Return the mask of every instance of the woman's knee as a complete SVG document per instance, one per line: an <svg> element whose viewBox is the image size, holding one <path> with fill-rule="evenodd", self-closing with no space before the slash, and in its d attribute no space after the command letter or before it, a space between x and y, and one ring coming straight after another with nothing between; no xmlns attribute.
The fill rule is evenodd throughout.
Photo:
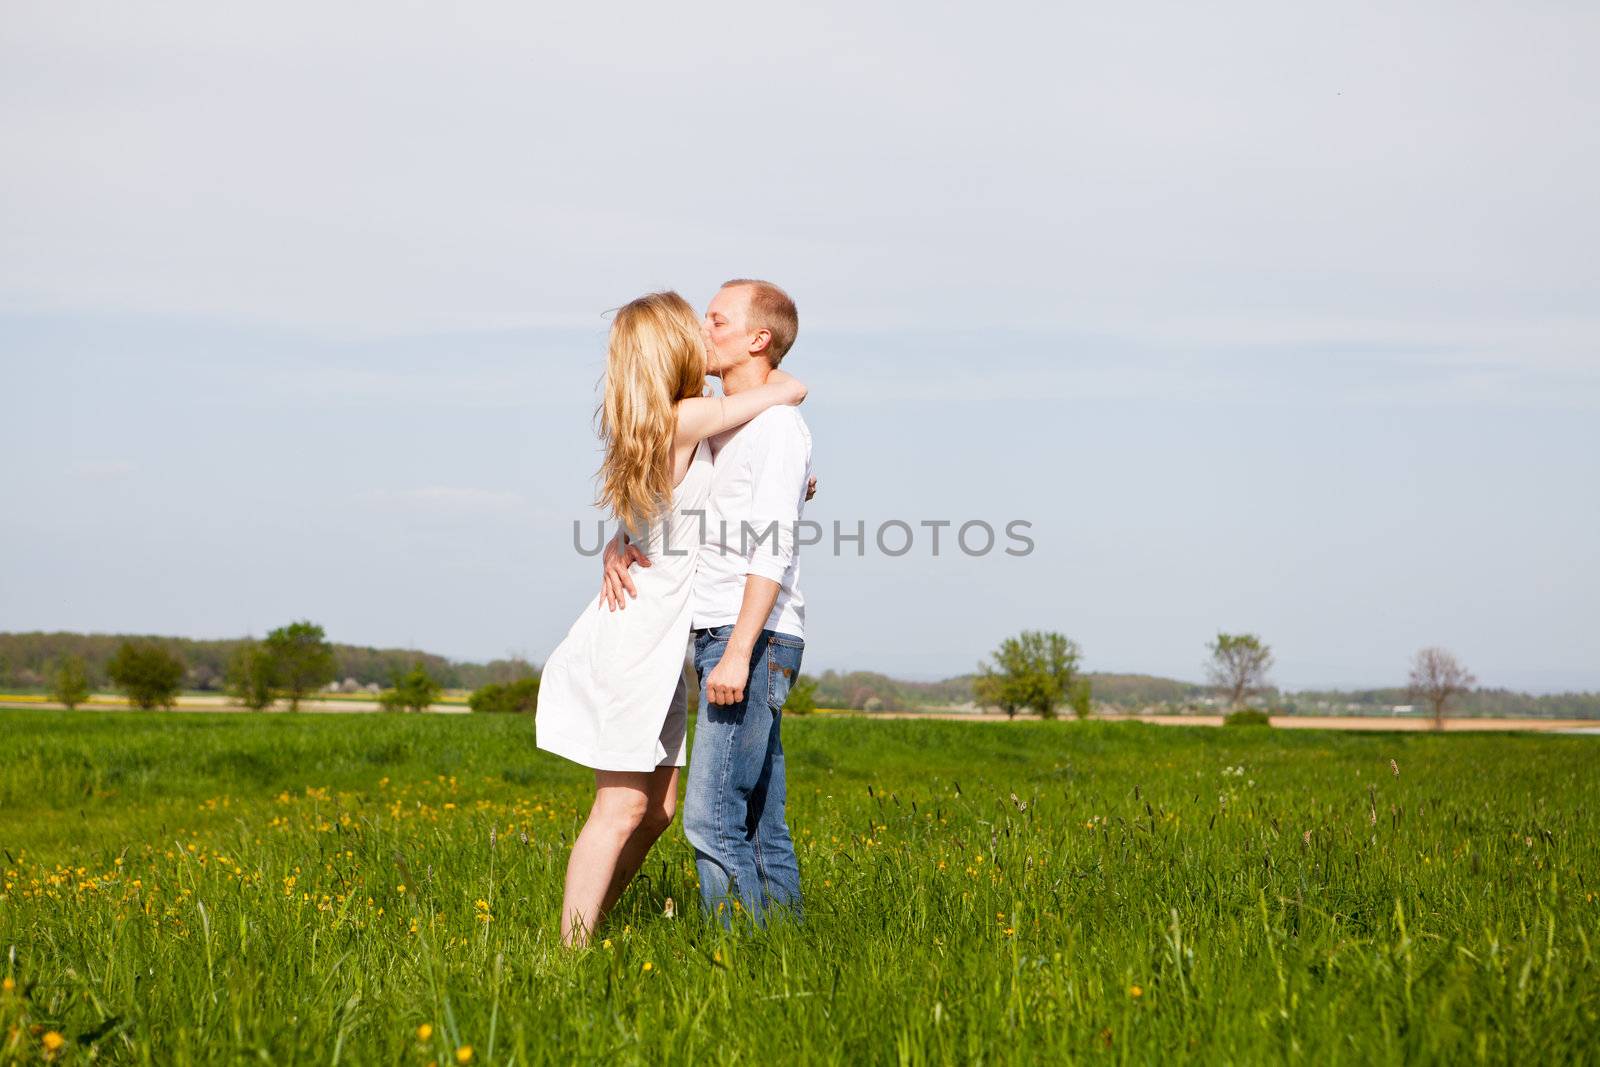
<svg viewBox="0 0 1600 1067"><path fill-rule="evenodd" d="M591 817L596 817L604 828L623 837L630 835L649 820L651 808L648 799L644 794L632 791L609 791L598 796Z"/></svg>

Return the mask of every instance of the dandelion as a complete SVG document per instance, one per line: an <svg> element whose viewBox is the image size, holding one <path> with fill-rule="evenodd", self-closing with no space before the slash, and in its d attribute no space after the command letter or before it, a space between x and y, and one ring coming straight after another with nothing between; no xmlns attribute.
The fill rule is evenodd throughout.
<svg viewBox="0 0 1600 1067"><path fill-rule="evenodd" d="M605 950L611 950L613 946L613 942L609 939L605 939L602 943L602 948Z"/></svg>
<svg viewBox="0 0 1600 1067"><path fill-rule="evenodd" d="M54 1030L50 1030L45 1033L41 1039L46 1052L53 1054L58 1051L65 1045L66 1041L62 1034Z"/></svg>
<svg viewBox="0 0 1600 1067"><path fill-rule="evenodd" d="M417 1027L416 1034L418 1042L425 1042L429 1041L433 1033L433 1026L429 1023L423 1023Z"/></svg>
<svg viewBox="0 0 1600 1067"><path fill-rule="evenodd" d="M1142 987L1136 984L1129 986L1129 993L1131 997L1136 998L1142 997L1143 993Z"/></svg>
<svg viewBox="0 0 1600 1067"><path fill-rule="evenodd" d="M647 973L654 969L652 961L645 961L642 966L642 972Z"/></svg>
<svg viewBox="0 0 1600 1067"><path fill-rule="evenodd" d="M474 1053L471 1045L463 1045L458 1048L455 1053L456 1062L461 1065L466 1065L472 1061Z"/></svg>
<svg viewBox="0 0 1600 1067"><path fill-rule="evenodd" d="M12 977L7 976L0 983L0 990L10 994L15 988L15 982Z"/></svg>

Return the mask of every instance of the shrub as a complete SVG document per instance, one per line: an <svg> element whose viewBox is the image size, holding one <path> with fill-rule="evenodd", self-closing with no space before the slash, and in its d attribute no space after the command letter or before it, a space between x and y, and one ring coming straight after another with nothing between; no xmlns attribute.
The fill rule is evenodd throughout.
<svg viewBox="0 0 1600 1067"><path fill-rule="evenodd" d="M474 712L532 713L536 711L539 687L539 677L530 677L507 683L491 683L480 687L472 693L468 700L469 708Z"/></svg>
<svg viewBox="0 0 1600 1067"><path fill-rule="evenodd" d="M1270 716L1267 712L1257 709L1245 708L1228 713L1222 723L1227 726L1271 726Z"/></svg>
<svg viewBox="0 0 1600 1067"><path fill-rule="evenodd" d="M379 698L380 705L386 710L393 711L411 710L417 712L426 711L440 695L442 689L419 660L414 663L411 669L397 680L395 687L382 693Z"/></svg>
<svg viewBox="0 0 1600 1067"><path fill-rule="evenodd" d="M112 683L124 691L130 705L148 710L158 707L171 708L175 703L186 668L182 659L162 645L145 641L124 641L108 664L107 671Z"/></svg>
<svg viewBox="0 0 1600 1067"><path fill-rule="evenodd" d="M66 655L56 662L49 671L49 687L51 698L71 710L87 700L91 693L85 661L77 655Z"/></svg>
<svg viewBox="0 0 1600 1067"><path fill-rule="evenodd" d="M230 659L227 674L227 691L241 705L258 711L269 707L274 700L275 662L267 646L259 642L250 641L239 645Z"/></svg>

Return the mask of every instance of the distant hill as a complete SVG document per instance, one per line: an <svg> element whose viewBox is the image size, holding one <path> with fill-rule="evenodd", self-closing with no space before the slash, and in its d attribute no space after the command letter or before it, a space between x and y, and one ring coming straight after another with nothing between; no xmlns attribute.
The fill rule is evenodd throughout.
<svg viewBox="0 0 1600 1067"><path fill-rule="evenodd" d="M234 651L245 639L202 640L154 635L52 633L34 632L30 633L0 633L0 690L43 686L50 661L64 655L79 655L87 664L92 686L107 688L106 665L123 639L153 640L178 653L189 668L185 688L204 692L222 689L227 664ZM453 661L439 655L413 650L362 646L334 643L338 680L353 678L360 686L372 683L388 687L398 675L420 660L439 683L448 689L474 689L489 682L512 680L532 670L531 665L519 660L496 660L486 664Z"/></svg>

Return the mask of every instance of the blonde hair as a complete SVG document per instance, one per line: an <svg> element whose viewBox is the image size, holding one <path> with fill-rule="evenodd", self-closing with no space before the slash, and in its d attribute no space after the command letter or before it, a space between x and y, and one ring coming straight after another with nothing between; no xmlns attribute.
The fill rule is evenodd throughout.
<svg viewBox="0 0 1600 1067"><path fill-rule="evenodd" d="M798 316L795 303L784 290L771 282L757 279L740 278L726 281L721 288L749 287L747 325L750 330L767 329L770 337L769 343L763 354L768 358L772 367L776 368L795 341L798 330Z"/></svg>
<svg viewBox="0 0 1600 1067"><path fill-rule="evenodd" d="M674 291L646 294L617 310L610 332L602 401L597 413L605 454L597 479L601 485L596 505L605 507L635 535L640 535L671 505L673 444L677 425L676 402L701 395L705 384L705 352L699 317L688 301Z"/></svg>

